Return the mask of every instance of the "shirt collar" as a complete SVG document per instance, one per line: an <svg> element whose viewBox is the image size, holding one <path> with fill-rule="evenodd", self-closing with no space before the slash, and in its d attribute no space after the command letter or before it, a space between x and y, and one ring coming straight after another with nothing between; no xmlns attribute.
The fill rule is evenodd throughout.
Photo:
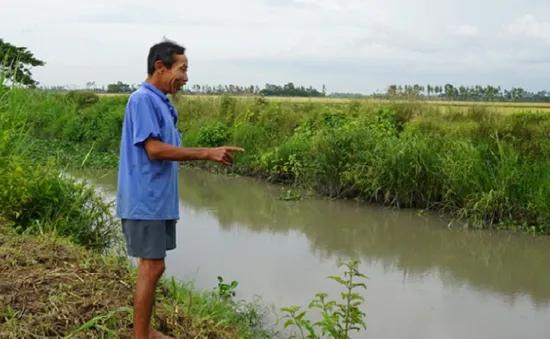
<svg viewBox="0 0 550 339"><path fill-rule="evenodd" d="M174 125L177 125L178 118L177 113L175 108L167 96L157 88L154 86L146 82L143 82L142 85L144 87L156 95L167 104L173 119Z"/></svg>
<svg viewBox="0 0 550 339"><path fill-rule="evenodd" d="M143 82L142 85L144 87L152 92L164 101L164 102L169 103L170 103L170 101L166 95L157 88L151 84L146 82Z"/></svg>

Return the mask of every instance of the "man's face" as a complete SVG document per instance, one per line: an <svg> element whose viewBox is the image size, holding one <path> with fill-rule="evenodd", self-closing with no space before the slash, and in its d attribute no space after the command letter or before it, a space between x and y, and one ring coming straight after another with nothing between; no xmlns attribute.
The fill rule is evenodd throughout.
<svg viewBox="0 0 550 339"><path fill-rule="evenodd" d="M176 59L171 68L172 69L168 69L162 65L160 75L161 81L165 90L170 94L174 94L178 92L188 81L187 71L188 69L188 61L187 56L183 55L176 55Z"/></svg>

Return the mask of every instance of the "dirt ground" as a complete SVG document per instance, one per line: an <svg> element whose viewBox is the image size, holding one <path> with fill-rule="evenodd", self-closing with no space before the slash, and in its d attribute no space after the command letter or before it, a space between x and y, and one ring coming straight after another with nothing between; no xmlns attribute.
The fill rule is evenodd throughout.
<svg viewBox="0 0 550 339"><path fill-rule="evenodd" d="M17 235L11 227L0 226L0 338L110 338L131 338L132 324L132 295L135 278L134 274L117 258L99 255L85 250L53 236L39 236ZM197 320L196 317L186 315L177 304L162 297L168 292L159 287L154 324L157 329L178 338L235 338L234 331L214 329L209 321Z"/></svg>

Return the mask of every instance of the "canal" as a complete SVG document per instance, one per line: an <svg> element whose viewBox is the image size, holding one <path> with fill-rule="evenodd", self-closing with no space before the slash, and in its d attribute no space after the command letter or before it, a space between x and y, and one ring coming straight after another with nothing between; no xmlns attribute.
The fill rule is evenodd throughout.
<svg viewBox="0 0 550 339"><path fill-rule="evenodd" d="M273 304L278 308L289 305L307 305L316 292L327 292L331 297L339 298L340 288L326 276L340 273L336 266L338 260L353 257L362 260L360 270L368 276L365 307L368 329L356 338L391 339L485 339L548 338L550 333L550 238L497 232L463 230L456 221L450 229L449 222L436 216L420 215L411 210L395 210L349 201L330 201L319 198L309 198L299 201L281 201L283 188L244 178L233 178L182 168L180 182L181 219L178 225L178 248L167 255L167 274L183 280L194 280L198 288L211 290L217 283L217 276L238 281L237 298L249 299L259 295L265 303ZM88 178L114 196L118 174L114 171Z"/></svg>

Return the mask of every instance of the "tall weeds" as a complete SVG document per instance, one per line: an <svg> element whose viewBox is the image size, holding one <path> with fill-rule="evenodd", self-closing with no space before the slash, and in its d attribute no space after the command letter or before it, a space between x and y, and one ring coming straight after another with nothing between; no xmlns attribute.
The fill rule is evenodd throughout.
<svg viewBox="0 0 550 339"><path fill-rule="evenodd" d="M216 98L180 98L178 105L184 144L188 146L218 146L224 144L235 144L246 149L245 153L238 156L233 171L295 185L308 186L325 195L336 198L356 198L393 206L427 208L449 212L469 220L472 227L498 227L517 228L538 233L550 233L548 225L550 188L550 114L527 112L508 114L496 113L482 107L441 111L432 105L414 104L373 103L355 100L345 104L307 103L267 101L260 98L236 98L224 96ZM39 137L48 142L83 145L88 151L93 144L94 155L118 154L120 131L127 96L103 97L97 100L87 93L84 98L37 92L31 93L22 91L2 100L4 107L20 106L21 100L26 100L26 110L5 109L11 120L25 121L33 138ZM84 159L82 153L71 150L75 158L67 157L65 163L81 164ZM116 161L106 160L97 162L91 161L89 166L115 166ZM43 157L46 144L35 144L34 155Z"/></svg>
<svg viewBox="0 0 550 339"><path fill-rule="evenodd" d="M94 188L66 176L55 162L37 162L31 157L32 149L37 147L32 143L41 143L48 144L48 140L39 140L29 137L41 126L36 120L29 123L28 119L34 117L27 113L40 106L50 108L48 98L42 93L21 89L13 88L0 94L0 218L11 222L18 230L37 233L48 233L55 230L59 235L69 238L76 243L97 250L105 250L117 243L117 234L114 221L111 215L111 204L103 200L96 192Z"/></svg>

